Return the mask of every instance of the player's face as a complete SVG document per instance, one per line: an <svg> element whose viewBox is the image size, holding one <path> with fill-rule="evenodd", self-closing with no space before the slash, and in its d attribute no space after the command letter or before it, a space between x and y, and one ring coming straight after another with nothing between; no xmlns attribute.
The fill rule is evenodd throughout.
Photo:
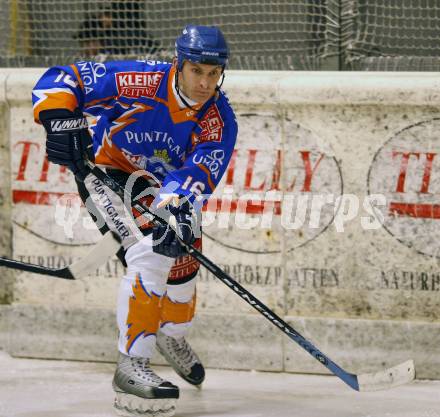
<svg viewBox="0 0 440 417"><path fill-rule="evenodd" d="M182 70L178 75L178 81L179 87L186 96L192 100L200 104L204 104L215 92L215 89L222 73L222 67L220 66L194 63L185 60Z"/></svg>

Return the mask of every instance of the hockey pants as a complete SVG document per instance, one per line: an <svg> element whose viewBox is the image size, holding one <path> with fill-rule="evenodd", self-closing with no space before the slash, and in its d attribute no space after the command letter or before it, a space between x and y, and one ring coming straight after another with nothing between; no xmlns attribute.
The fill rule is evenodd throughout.
<svg viewBox="0 0 440 417"><path fill-rule="evenodd" d="M150 358L154 352L157 332L162 330L167 336L180 337L186 334L192 323L195 311L196 297L195 292L196 276L199 265L192 257L186 256L176 259L170 258L153 252L152 245L151 228L145 228L140 232L133 220L131 214L127 214L122 201L96 178L90 174L83 183L77 182L79 193L102 233L111 230L122 236L123 249L117 255L127 268L120 284L117 302L117 320L119 331L118 347L120 352L133 356ZM120 171L107 170L108 174L124 185L129 175ZM202 246L200 240L196 246Z"/></svg>

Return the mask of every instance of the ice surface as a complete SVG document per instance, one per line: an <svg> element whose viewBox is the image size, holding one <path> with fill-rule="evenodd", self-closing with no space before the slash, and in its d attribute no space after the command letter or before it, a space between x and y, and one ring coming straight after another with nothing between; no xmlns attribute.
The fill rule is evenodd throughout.
<svg viewBox="0 0 440 417"><path fill-rule="evenodd" d="M201 391L182 381L169 367L157 367L158 374L178 384L181 389L181 397L177 404L176 417L331 417L440 417L440 381L418 381L386 391L361 393L351 390L336 377L279 373L231 371L209 369ZM114 364L24 359L15 359L0 351L0 417L114 417L111 382Z"/></svg>

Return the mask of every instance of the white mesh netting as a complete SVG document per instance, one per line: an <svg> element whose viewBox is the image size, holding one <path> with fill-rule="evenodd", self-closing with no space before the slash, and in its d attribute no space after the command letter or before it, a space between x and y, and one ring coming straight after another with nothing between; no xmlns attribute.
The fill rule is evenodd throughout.
<svg viewBox="0 0 440 417"><path fill-rule="evenodd" d="M341 0L341 52L343 56L346 68L357 70L431 70L438 71L440 67L440 0Z"/></svg>
<svg viewBox="0 0 440 417"><path fill-rule="evenodd" d="M294 1L235 0L217 1L200 0L186 1L164 0L147 1L143 0L117 1L93 0L2 0L3 6L0 29L4 36L0 44L4 65L45 65L68 62L87 57L97 57L102 60L109 59L122 55L129 57L144 57L150 55L169 59L173 54L173 43L184 25L189 23L219 26L225 34L231 47L231 69L318 69L322 59L337 53L337 0L315 1L306 0Z"/></svg>
<svg viewBox="0 0 440 417"><path fill-rule="evenodd" d="M438 37L440 30L440 0L434 0L231 0L118 0L0 0L0 65L13 66L46 66L54 64L64 64L80 59L91 58L99 60L152 57L169 60L173 55L173 42L186 23L220 26L229 41L232 53L230 67L234 69L285 70L347 69L364 70L440 70L440 44Z"/></svg>

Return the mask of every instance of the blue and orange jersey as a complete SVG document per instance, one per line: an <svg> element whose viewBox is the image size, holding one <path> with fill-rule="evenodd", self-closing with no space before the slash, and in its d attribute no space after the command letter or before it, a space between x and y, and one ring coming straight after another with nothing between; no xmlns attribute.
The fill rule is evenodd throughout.
<svg viewBox="0 0 440 417"><path fill-rule="evenodd" d="M79 62L69 66L54 67L48 70L37 83L33 91L34 117L39 123L39 115L42 110L61 108L72 110L78 108L85 114L94 118L96 122L92 127L96 163L132 173L138 170L144 170L160 181L163 188L172 183L172 191L177 194L188 195L191 199L200 194L208 196L213 192L225 171L230 160L237 136L237 125L234 113L225 94L220 90L203 105L181 108L172 88L176 70L171 64L152 61L120 61L104 63Z"/></svg>

